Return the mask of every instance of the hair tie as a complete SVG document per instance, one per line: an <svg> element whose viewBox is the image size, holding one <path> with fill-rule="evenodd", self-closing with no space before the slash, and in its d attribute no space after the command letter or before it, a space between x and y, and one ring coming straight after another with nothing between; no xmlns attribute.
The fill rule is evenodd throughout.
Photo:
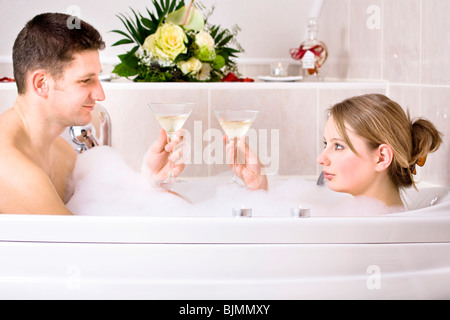
<svg viewBox="0 0 450 320"><path fill-rule="evenodd" d="M410 170L412 174L416 175L416 164L420 166L421 167L423 167L426 162L427 158L427 156L424 157L420 158L419 158L410 166Z"/></svg>

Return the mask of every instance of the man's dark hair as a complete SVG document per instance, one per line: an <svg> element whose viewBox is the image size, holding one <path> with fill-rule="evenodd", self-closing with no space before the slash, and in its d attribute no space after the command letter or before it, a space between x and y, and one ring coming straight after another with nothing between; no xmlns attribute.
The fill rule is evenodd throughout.
<svg viewBox="0 0 450 320"><path fill-rule="evenodd" d="M74 18L66 14L56 13L45 13L36 16L26 24L17 37L13 47L13 60L14 76L19 94L26 93L26 78L29 72L38 69L45 69L53 78L57 79L61 77L65 69L74 59L74 55L83 51L90 50L101 50L105 48L105 44L99 32L91 25L81 20L76 27L71 24Z"/></svg>

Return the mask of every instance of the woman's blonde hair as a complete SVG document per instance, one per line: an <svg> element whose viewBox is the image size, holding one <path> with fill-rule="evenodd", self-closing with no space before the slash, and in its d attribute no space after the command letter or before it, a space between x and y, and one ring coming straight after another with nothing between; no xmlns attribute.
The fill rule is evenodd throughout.
<svg viewBox="0 0 450 320"><path fill-rule="evenodd" d="M380 94L368 94L347 99L333 106L330 110L338 131L342 138L355 154L358 154L354 148L347 134L347 130L351 130L356 134L366 140L369 146L374 149L383 144L389 145L393 151L393 159L388 171L389 176L396 186L400 188L415 186L413 175L418 159L425 158L429 153L437 150L442 142L442 135L429 120L421 118L411 121L409 113L405 113L399 104Z"/></svg>

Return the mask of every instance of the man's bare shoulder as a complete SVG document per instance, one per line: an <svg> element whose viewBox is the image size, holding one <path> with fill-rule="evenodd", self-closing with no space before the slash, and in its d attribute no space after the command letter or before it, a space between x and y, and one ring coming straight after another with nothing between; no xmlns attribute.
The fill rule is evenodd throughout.
<svg viewBox="0 0 450 320"><path fill-rule="evenodd" d="M69 210L64 206L65 190L66 181L71 172L72 165L72 161L66 161L67 165L61 165L61 169L57 169L62 173L57 177L53 177L46 172L31 159L19 150L12 148L3 151L0 160L0 213L50 214L70 214Z"/></svg>
<svg viewBox="0 0 450 320"><path fill-rule="evenodd" d="M4 131L0 137L0 213L15 213L66 214L70 213L64 206L63 201L65 190L65 183L73 168L76 158L76 153L64 139L59 137L53 144L52 153L53 160L46 166L42 165L43 161L33 152L29 145L29 139L15 122L13 113L5 113L0 116L0 125Z"/></svg>
<svg viewBox="0 0 450 320"><path fill-rule="evenodd" d="M0 138L0 172L10 171L17 166L24 165L34 167L34 166L38 167L34 161L23 152L22 148L18 148L14 146L14 143L9 140L4 138Z"/></svg>
<svg viewBox="0 0 450 320"><path fill-rule="evenodd" d="M5 112L0 113L0 122L4 122L7 119L11 118L11 117L13 114L13 108L10 108L4 111Z"/></svg>
<svg viewBox="0 0 450 320"><path fill-rule="evenodd" d="M9 109L4 112L0 114L0 126L2 129L2 134L0 137L0 143L4 143L4 142L8 141L8 138L12 138L14 135L18 133L19 128L17 124L17 117L15 113L14 113L12 109Z"/></svg>
<svg viewBox="0 0 450 320"><path fill-rule="evenodd" d="M77 153L74 149L64 138L60 137L58 137L55 141L54 146L56 154L55 156L59 158L61 160L69 161L75 163L77 157Z"/></svg>
<svg viewBox="0 0 450 320"><path fill-rule="evenodd" d="M13 148L7 148L1 151L0 164L0 213L53 214L70 214L64 205L60 195L53 182L43 169L21 151Z"/></svg>

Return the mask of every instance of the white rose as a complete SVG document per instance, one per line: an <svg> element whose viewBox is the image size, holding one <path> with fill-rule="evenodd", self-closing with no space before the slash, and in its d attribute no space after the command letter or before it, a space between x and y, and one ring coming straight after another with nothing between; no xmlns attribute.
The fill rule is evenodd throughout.
<svg viewBox="0 0 450 320"><path fill-rule="evenodd" d="M208 63L203 63L199 74L198 74L196 78L201 81L204 81L209 79L211 75L212 68L210 64Z"/></svg>
<svg viewBox="0 0 450 320"><path fill-rule="evenodd" d="M202 66L202 65L201 61L196 58L193 57L188 60L179 62L178 65L183 74L196 74L201 70Z"/></svg>
<svg viewBox="0 0 450 320"><path fill-rule="evenodd" d="M195 56L200 60L204 62L207 61L213 61L216 57L215 49L214 48L215 44L213 39L210 34L202 30L196 36L195 42L198 47L198 48L195 52Z"/></svg>
<svg viewBox="0 0 450 320"><path fill-rule="evenodd" d="M187 37L182 28L176 25L170 24L172 23L167 23L158 28L155 34L151 35L144 40L143 49L149 50L152 54L159 58L164 59L168 59L173 61L179 54L188 52L185 44L187 41Z"/></svg>
<svg viewBox="0 0 450 320"><path fill-rule="evenodd" d="M206 32L202 30L196 36L195 43L200 47L198 48L206 47L210 50L214 49L215 44L214 40L209 33Z"/></svg>

